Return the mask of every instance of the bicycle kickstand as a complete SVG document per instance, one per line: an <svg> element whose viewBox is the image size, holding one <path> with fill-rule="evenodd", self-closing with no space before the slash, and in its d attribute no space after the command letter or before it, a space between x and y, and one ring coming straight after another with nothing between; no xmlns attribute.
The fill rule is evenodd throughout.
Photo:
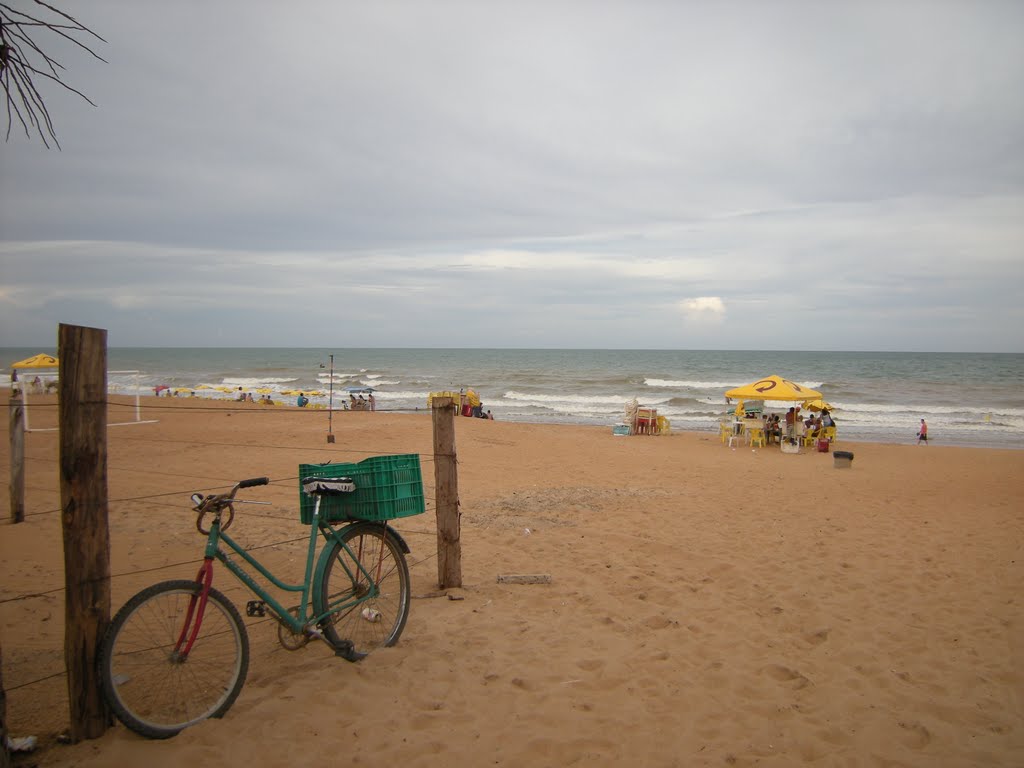
<svg viewBox="0 0 1024 768"><path fill-rule="evenodd" d="M336 656L353 663L365 658L368 654L356 650L351 640L344 640L337 644L332 643L323 633L319 627L308 629L309 634L319 639L332 648Z"/></svg>
<svg viewBox="0 0 1024 768"><path fill-rule="evenodd" d="M368 654L356 650L351 640L343 640L337 645L333 646L335 655L353 663L365 658Z"/></svg>

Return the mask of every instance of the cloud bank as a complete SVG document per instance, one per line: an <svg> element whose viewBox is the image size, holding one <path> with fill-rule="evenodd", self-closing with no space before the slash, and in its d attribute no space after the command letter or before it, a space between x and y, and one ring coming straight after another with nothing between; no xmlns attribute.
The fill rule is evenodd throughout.
<svg viewBox="0 0 1024 768"><path fill-rule="evenodd" d="M500 3L368 4L351 2L126 4L100 1L66 9L106 38L106 65L61 50L70 82L99 103L96 109L62 93L46 92L64 151L49 152L16 132L0 149L0 345L52 345L59 321L108 328L111 345L624 347L707 348L1021 351L1024 232L1024 5L957 2L881 4Z"/></svg>

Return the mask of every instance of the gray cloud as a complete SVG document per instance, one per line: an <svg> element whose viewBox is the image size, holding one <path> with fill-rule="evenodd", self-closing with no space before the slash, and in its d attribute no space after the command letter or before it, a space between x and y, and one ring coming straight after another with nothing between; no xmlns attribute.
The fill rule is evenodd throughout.
<svg viewBox="0 0 1024 768"><path fill-rule="evenodd" d="M523 346L650 347L1021 350L1018 300L1024 274L1024 51L1019 44L1024 7L1009 3L629 3L324 3L133 4L97 2L69 9L106 38L107 66L68 53L69 79L100 104L97 110L57 92L48 97L64 150L51 153L15 134L0 150L0 344L51 343L58 321L108 327L111 345L316 344ZM694 313L688 301L704 298L722 311Z"/></svg>

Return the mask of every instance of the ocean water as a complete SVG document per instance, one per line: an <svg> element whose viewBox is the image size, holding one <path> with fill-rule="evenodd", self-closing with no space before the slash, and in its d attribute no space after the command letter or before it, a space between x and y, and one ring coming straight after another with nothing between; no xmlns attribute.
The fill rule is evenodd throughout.
<svg viewBox="0 0 1024 768"><path fill-rule="evenodd" d="M425 411L428 392L473 389L497 419L524 422L612 426L623 419L626 404L634 398L670 420L673 430L717 432L718 419L733 408L725 403L724 391L775 374L821 391L834 410L841 440L912 443L921 417L927 420L932 444L1024 449L1024 354L843 352L461 349L112 348L108 350L108 387L113 394L152 394L156 386L169 387L181 396L233 398L239 390L271 394L276 401L293 401L298 390L306 393L314 403L341 405L350 386L373 386L379 411ZM56 354L57 349L0 348L0 380L9 387L10 365L40 352ZM791 403L766 402L766 410L784 412Z"/></svg>

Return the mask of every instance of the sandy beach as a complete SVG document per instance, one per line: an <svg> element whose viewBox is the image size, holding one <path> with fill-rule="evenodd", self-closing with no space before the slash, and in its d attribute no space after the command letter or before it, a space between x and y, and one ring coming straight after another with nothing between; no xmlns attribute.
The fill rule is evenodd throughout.
<svg viewBox="0 0 1024 768"><path fill-rule="evenodd" d="M299 463L355 461L378 454L421 453L428 512L395 523L412 548L413 608L401 642L354 665L335 659L323 643L285 652L271 622L248 618L251 654L248 682L230 712L167 741L147 741L116 723L102 738L64 747L55 738L68 722L63 653L63 575L56 431L33 431L26 436L26 523L8 526L8 475L4 475L0 633L11 735L38 735L41 749L15 759L15 765L124 766L357 764L363 766L994 766L1024 766L1024 452L913 444L895 445L841 442L836 446L856 454L850 469L836 469L832 454L727 447L711 432L621 438L608 428L531 425L456 418L464 586L438 591L430 415L347 412L329 418L327 412L174 398L144 398L141 418L159 421L109 428L109 479L113 612L139 589L161 580L193 577L202 549L187 496L265 474L273 483L245 494L270 506L242 506L231 534L262 551L268 563L298 577L305 550L296 486ZM53 400L41 395L30 403L32 429L55 426ZM220 567L214 581L243 611L248 594ZM551 584L499 584L497 576L510 573L549 574ZM128 400L120 400L109 421L135 418ZM6 418L0 452L10 465Z"/></svg>

